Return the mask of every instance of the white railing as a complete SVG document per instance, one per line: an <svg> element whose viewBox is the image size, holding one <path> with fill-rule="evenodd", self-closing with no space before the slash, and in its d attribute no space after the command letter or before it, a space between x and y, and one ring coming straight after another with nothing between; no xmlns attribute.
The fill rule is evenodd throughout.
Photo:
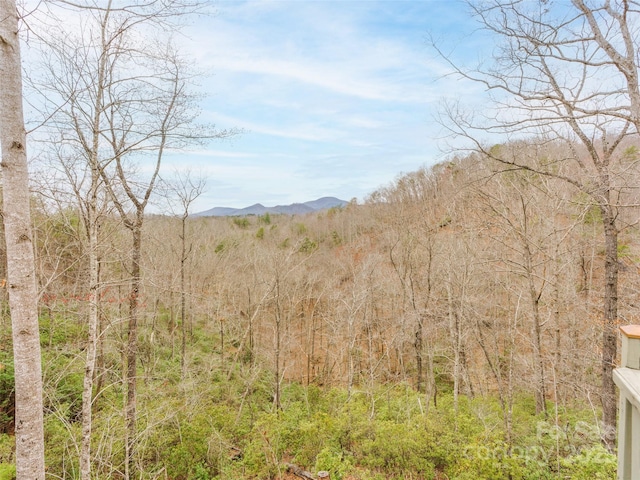
<svg viewBox="0 0 640 480"><path fill-rule="evenodd" d="M620 391L620 401L618 435L618 480L640 480L640 325L621 326L622 338L622 356L621 367L614 370L613 378Z"/></svg>

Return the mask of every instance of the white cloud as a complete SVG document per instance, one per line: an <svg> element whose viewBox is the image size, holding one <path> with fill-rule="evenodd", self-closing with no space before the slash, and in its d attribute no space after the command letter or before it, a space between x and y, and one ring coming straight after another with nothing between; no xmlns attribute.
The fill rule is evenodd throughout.
<svg viewBox="0 0 640 480"><path fill-rule="evenodd" d="M424 35L417 33L412 38L413 44L406 44L384 31L384 24L376 29L366 26L364 19L377 13L376 5L384 2L363 2L356 9L352 6L357 2L305 2L281 1L277 2L247 2L236 4L230 1L222 5L220 15L210 22L211 28L201 26L194 30L192 48L199 64L209 66L219 74L226 72L279 77L327 90L334 93L359 98L392 102L425 103L428 99L428 78L439 65L432 60L428 65Z"/></svg>
<svg viewBox="0 0 640 480"><path fill-rule="evenodd" d="M401 171L411 171L437 158L436 140L438 127L428 120L438 99L443 97L472 99L480 90L441 76L449 70L445 62L430 55L425 40L429 29L456 28L463 22L458 5L448 1L411 1L257 0L235 1L219 0L215 5L219 15L200 19L186 31L188 38L179 37L188 55L199 69L212 74L201 79L202 89L208 96L202 107L202 120L212 122L221 128L242 128L247 132L229 142L212 143L205 148L172 155L166 161L168 169L177 166L199 170L209 176L209 192L198 200L202 211L217 205L243 207L253 203L270 204L300 202L326 195L334 195L348 200L353 197L364 198L369 192L392 180Z"/></svg>
<svg viewBox="0 0 640 480"><path fill-rule="evenodd" d="M199 149L197 150L191 150L186 155L193 156L219 157L226 158L255 158L259 155L252 153L227 150L203 149Z"/></svg>

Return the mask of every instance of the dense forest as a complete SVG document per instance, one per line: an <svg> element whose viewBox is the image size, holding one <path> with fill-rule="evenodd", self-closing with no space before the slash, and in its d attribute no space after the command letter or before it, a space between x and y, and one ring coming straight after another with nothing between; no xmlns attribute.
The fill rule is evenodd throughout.
<svg viewBox="0 0 640 480"><path fill-rule="evenodd" d="M137 347L138 407L135 464L143 478L285 478L288 463L309 470L326 470L335 478L615 478L615 459L601 445L599 394L604 267L603 222L599 209L581 192L555 177L513 169L482 155L469 155L401 176L392 184L373 193L367 201L304 216L188 217L155 215L145 218ZM34 195L33 212L36 235L46 412L45 428L48 472L58 478L77 478L81 435L82 390L86 358L89 299L86 231L79 212L71 207L53 211ZM123 472L125 377L130 299L130 237L120 218L114 213L102 217L99 239L99 319L93 392L92 465L97 478L118 478ZM639 245L634 208L619 213L620 317L627 324L637 317ZM11 354L7 312L3 313L2 462L9 473L12 456ZM513 152L534 166L545 165L553 155L563 155L561 144L520 142L492 147ZM631 140L619 157L629 180L640 153ZM556 167L573 176L568 163Z"/></svg>

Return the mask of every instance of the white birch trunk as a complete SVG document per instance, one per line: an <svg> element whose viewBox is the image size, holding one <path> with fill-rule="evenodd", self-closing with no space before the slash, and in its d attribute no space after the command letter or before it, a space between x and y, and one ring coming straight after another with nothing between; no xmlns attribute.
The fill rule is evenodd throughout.
<svg viewBox="0 0 640 480"><path fill-rule="evenodd" d="M88 334L82 397L82 435L80 461L80 479L85 480L91 480L91 446L93 389L96 358L98 331L98 310L99 294L98 261L98 236L95 188L93 188L91 202L88 209L89 247L89 270L90 274L89 287L90 294L89 299ZM93 180L95 185L97 181L94 175Z"/></svg>
<svg viewBox="0 0 640 480"><path fill-rule="evenodd" d="M11 314L15 373L15 395L16 473L19 480L44 480L44 453L42 375L39 330L37 310L37 293L30 213L29 182L26 151L26 140L22 104L22 82L17 10L15 0L0 0L0 115L0 142L2 150L2 164L3 211L7 256L7 284Z"/></svg>

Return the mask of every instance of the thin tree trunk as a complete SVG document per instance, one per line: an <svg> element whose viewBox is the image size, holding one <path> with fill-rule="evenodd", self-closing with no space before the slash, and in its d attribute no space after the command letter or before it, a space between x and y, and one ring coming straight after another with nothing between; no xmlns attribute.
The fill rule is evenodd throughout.
<svg viewBox="0 0 640 480"><path fill-rule="evenodd" d="M554 258L556 265L553 296L554 298L554 306L553 315L555 330L555 351L553 356L554 360L553 367L554 397L555 409L557 413L557 408L560 401L559 396L562 392L559 391L558 379L562 378L562 372L561 368L563 359L562 344L562 329L560 311L560 290L559 286L561 281L559 259L558 246L556 243L556 248Z"/></svg>
<svg viewBox="0 0 640 480"><path fill-rule="evenodd" d="M436 409L437 407L437 398L438 392L435 377L434 352L433 342L429 341L427 357L427 373L426 377L425 400L425 414L428 414L431 398L433 398L433 404Z"/></svg>
<svg viewBox="0 0 640 480"><path fill-rule="evenodd" d="M104 89L98 83L97 88L96 108L94 112L91 149L88 153L91 173L91 186L86 206L85 226L87 231L89 247L89 296L88 333L82 399L82 434L80 458L80 474L82 480L91 480L91 462L92 404L98 333L99 297L99 265L98 236L99 230L98 207L98 193L100 181L99 160L98 156L100 140L100 123L102 115ZM102 58L99 65L98 78L104 78L106 66L106 60ZM77 198L81 205L84 200L79 192ZM104 43L105 31L103 26L101 33Z"/></svg>
<svg viewBox="0 0 640 480"><path fill-rule="evenodd" d="M533 274L533 263L531 250L527 239L523 235L522 240L525 257L525 266L532 312L533 322L533 331L534 361L536 373L536 381L537 387L535 392L536 404L536 413L544 413L545 417L547 416L546 403L546 379L544 365L544 360L542 350L542 331L539 304L540 297L535 286ZM523 209L526 223L526 211Z"/></svg>
<svg viewBox="0 0 640 480"><path fill-rule="evenodd" d="M22 104L22 81L17 9L14 0L0 0L0 115L0 141L2 152L3 215L6 244L9 303L11 315L15 376L15 404L16 474L18 479L45 480L43 422L42 373L37 304L37 293L30 209L29 180L27 165L26 140Z"/></svg>
<svg viewBox="0 0 640 480"><path fill-rule="evenodd" d="M220 353L220 359L221 369L223 373L226 373L225 359L224 352L225 347L224 330L224 319L220 316L219 315L220 337L221 350Z"/></svg>
<svg viewBox="0 0 640 480"><path fill-rule="evenodd" d="M96 351L95 388L95 396L99 396L104 386L105 367L104 348L104 338L103 334L105 327L105 321L104 312L99 311ZM100 278L100 273L97 277Z"/></svg>
<svg viewBox="0 0 640 480"><path fill-rule="evenodd" d="M281 331L281 325L282 317L280 301L280 283L279 278L276 278L276 284L275 289L276 301L275 324L275 383L274 402L274 406L277 411L281 408L280 395L280 365Z"/></svg>
<svg viewBox="0 0 640 480"><path fill-rule="evenodd" d="M98 331L99 273L97 249L98 245L98 233L95 190L94 189L88 211L89 245L89 299L88 332L82 399L82 435L80 459L80 474L82 480L91 480L91 443L92 421L92 408L94 377L96 358Z"/></svg>
<svg viewBox="0 0 640 480"><path fill-rule="evenodd" d="M452 294L450 285L447 285L447 291L448 315L450 340L453 348L453 380L454 384L453 389L453 405L456 416L458 412L458 407L460 367L460 331L458 315L454 308Z"/></svg>
<svg viewBox="0 0 640 480"><path fill-rule="evenodd" d="M176 323L175 314L174 297L174 293L172 288L169 294L169 329L171 341L171 359L173 360L175 353L175 339Z"/></svg>
<svg viewBox="0 0 640 480"><path fill-rule="evenodd" d="M187 215L182 215L181 252L180 277L181 301L181 332L182 336L181 343L181 375L184 380L186 373L186 297L185 274L185 265L187 257L186 250L186 223Z"/></svg>
<svg viewBox="0 0 640 480"><path fill-rule="evenodd" d="M125 455L125 479L135 478L135 450L137 429L136 428L136 396L137 374L137 327L139 312L139 295L141 280L141 252L142 220L138 218L132 229L132 237L133 237L131 269L132 274L129 301L129 314L128 339L126 360L127 364L126 373L126 381L127 389L125 413L126 434Z"/></svg>
<svg viewBox="0 0 640 480"><path fill-rule="evenodd" d="M603 214L605 237L605 286L604 309L604 321L602 335L602 387L601 396L603 412L603 440L606 447L612 452L615 448L616 437L617 393L612 374L617 354L617 304L618 294L617 290L618 280L618 233L615 223L615 218L610 207L604 207Z"/></svg>
<svg viewBox="0 0 640 480"><path fill-rule="evenodd" d="M417 392L422 393L423 391L423 380L424 376L423 371L423 329L424 331L423 322L423 316L420 312L417 316L417 324L415 334L415 341L414 343L416 359L417 376L416 387Z"/></svg>
<svg viewBox="0 0 640 480"><path fill-rule="evenodd" d="M307 350L306 359L306 386L308 387L311 381L312 374L311 370L311 366L313 359L314 355L315 343L315 307L311 314L310 323L310 327L308 331L307 343L307 347L311 351Z"/></svg>

